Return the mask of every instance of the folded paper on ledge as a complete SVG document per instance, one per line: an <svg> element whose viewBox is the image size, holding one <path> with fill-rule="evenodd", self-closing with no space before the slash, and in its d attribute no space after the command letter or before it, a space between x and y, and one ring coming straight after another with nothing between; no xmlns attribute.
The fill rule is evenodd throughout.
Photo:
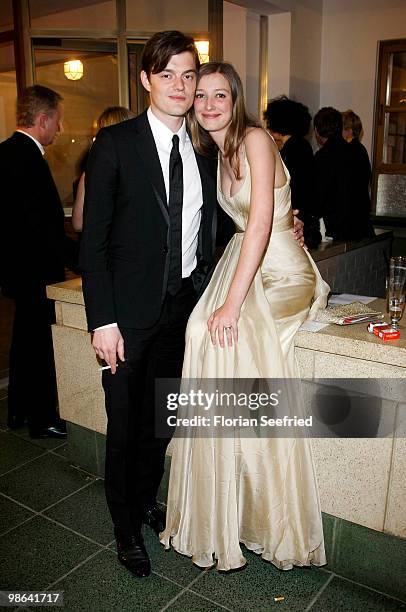
<svg viewBox="0 0 406 612"><path fill-rule="evenodd" d="M348 325L383 318L383 313L379 312L360 302L355 301L349 304L328 307L324 310L320 310L315 320L321 323L332 323L340 325Z"/></svg>

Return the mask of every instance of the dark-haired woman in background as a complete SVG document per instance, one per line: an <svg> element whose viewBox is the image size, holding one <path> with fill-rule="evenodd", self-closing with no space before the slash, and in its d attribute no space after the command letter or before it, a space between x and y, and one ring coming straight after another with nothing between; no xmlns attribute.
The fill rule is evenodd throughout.
<svg viewBox="0 0 406 612"><path fill-rule="evenodd" d="M298 216L304 223L305 244L311 248L317 247L321 240L319 221L312 206L314 200L313 167L313 149L305 137L309 132L311 121L311 117L306 106L298 102L291 100L284 95L269 102L264 115L268 129L277 143L282 158L288 169L291 176L291 192L292 208L300 210Z"/></svg>

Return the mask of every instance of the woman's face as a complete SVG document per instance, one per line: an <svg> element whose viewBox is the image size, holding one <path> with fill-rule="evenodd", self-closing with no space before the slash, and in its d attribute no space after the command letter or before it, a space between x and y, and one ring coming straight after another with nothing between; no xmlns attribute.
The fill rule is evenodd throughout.
<svg viewBox="0 0 406 612"><path fill-rule="evenodd" d="M194 104L195 115L197 120L202 127L209 132L218 132L227 129L232 119L233 104L231 90L227 80L221 73L213 73L200 78L197 87Z"/></svg>

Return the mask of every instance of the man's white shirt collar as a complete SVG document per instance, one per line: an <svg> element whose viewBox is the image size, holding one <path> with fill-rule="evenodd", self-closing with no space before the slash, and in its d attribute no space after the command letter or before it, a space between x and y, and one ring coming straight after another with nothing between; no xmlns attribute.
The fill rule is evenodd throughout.
<svg viewBox="0 0 406 612"><path fill-rule="evenodd" d="M150 107L147 109L147 116L156 144L166 150L170 152L172 148L172 139L175 133L156 117ZM187 139L186 122L184 118L182 124L176 133L179 137L180 143L180 151L184 148Z"/></svg>
<svg viewBox="0 0 406 612"><path fill-rule="evenodd" d="M17 129L16 131L25 135L33 140L40 150L43 156L45 154L45 150L41 143L30 134L21 129Z"/></svg>

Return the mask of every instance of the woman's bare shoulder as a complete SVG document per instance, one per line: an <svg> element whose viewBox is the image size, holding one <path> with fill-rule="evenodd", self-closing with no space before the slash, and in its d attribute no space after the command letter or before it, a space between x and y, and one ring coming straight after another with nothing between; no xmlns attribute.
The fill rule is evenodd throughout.
<svg viewBox="0 0 406 612"><path fill-rule="evenodd" d="M277 152L277 148L274 142L268 133L262 127L252 127L247 130L244 141L247 154L248 157L256 157L264 155L268 156L273 155Z"/></svg>

